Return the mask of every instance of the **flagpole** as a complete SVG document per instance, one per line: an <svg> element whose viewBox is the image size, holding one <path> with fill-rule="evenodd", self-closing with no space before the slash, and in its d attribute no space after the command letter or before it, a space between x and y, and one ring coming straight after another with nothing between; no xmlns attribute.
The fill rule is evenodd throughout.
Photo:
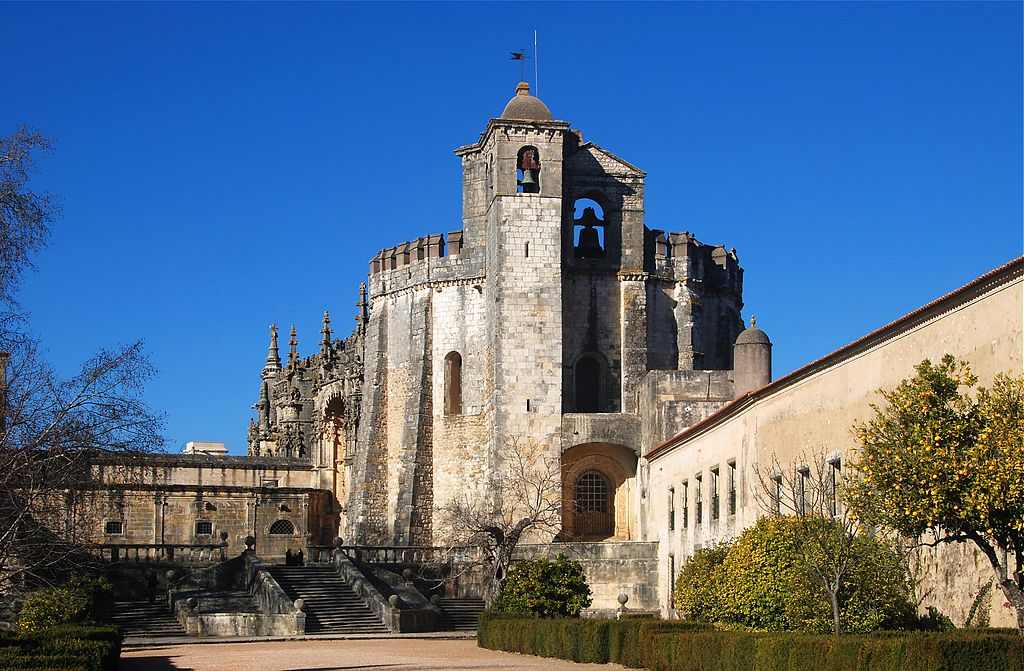
<svg viewBox="0 0 1024 671"><path fill-rule="evenodd" d="M539 66L538 43L537 32L535 29L534 34L534 50L535 72L535 90L536 88L535 96L540 97L539 80Z"/></svg>

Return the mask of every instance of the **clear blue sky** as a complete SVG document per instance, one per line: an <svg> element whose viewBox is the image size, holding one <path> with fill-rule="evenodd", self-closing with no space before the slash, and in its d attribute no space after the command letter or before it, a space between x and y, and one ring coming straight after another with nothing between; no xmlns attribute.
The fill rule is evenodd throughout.
<svg viewBox="0 0 1024 671"><path fill-rule="evenodd" d="M506 2L488 5L0 4L0 46L6 68L0 102L0 134L26 122L56 140L56 150L41 164L35 186L59 194L65 211L21 296L55 366L69 372L98 347L143 338L160 373L147 393L152 406L166 412L171 450L188 440L220 440L241 453L271 323L297 324L304 355L316 348L321 312L329 307L339 330L348 331L368 259L380 248L425 234L460 229L459 164L451 149L472 141L511 96L519 73L507 52L530 44L534 27L541 33L541 96L559 119L648 172L646 224L653 228L693 231L701 240L736 247L746 271L746 306L775 341L775 372L782 375L1022 253L1022 4L531 4Z"/></svg>

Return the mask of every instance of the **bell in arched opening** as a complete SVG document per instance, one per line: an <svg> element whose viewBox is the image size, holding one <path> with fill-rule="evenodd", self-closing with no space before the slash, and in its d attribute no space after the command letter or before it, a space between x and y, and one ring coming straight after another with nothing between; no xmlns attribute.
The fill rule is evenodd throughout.
<svg viewBox="0 0 1024 671"><path fill-rule="evenodd" d="M540 188L539 175L540 169L539 156L537 150L532 147L525 147L519 151L517 159L517 182L518 190L523 193L540 193Z"/></svg>
<svg viewBox="0 0 1024 671"><path fill-rule="evenodd" d="M596 226L603 226L603 222L597 218L594 208L586 207L581 218L576 224L582 227L575 250L575 258L603 258L605 254Z"/></svg>

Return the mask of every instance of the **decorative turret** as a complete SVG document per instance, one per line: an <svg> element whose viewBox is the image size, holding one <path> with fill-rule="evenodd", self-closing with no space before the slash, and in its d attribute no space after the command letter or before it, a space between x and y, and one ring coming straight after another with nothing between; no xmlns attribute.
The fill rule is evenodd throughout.
<svg viewBox="0 0 1024 671"><path fill-rule="evenodd" d="M323 319L321 332L322 336L320 352L325 361L329 359L331 354L331 340L332 334L330 324L329 312L326 309L323 314Z"/></svg>
<svg viewBox="0 0 1024 671"><path fill-rule="evenodd" d="M296 326L292 325L290 333L289 350L288 365L291 370L298 366L299 358L297 350L297 343L298 345Z"/></svg>
<svg viewBox="0 0 1024 671"><path fill-rule="evenodd" d="M369 318L368 311L367 288L365 282L361 282L359 289L359 299L356 305L358 309L355 318L358 330L362 333L365 329Z"/></svg>
<svg viewBox="0 0 1024 671"><path fill-rule="evenodd" d="M734 386L736 398L764 386L771 382L771 352L772 344L767 334L756 326L756 316L752 316L750 327L742 331L738 336L734 345Z"/></svg>
<svg viewBox="0 0 1024 671"><path fill-rule="evenodd" d="M270 405L267 388L267 384L263 383L260 387L259 399L257 405L259 416L259 430L264 433L270 432Z"/></svg>
<svg viewBox="0 0 1024 671"><path fill-rule="evenodd" d="M271 376L280 371L281 365L279 354L277 328L275 324L270 324L270 340L265 365L262 372L264 378Z"/></svg>

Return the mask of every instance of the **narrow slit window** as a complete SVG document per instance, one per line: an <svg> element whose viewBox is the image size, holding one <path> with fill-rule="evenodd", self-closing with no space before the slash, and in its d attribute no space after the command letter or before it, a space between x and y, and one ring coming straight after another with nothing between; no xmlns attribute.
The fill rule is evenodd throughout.
<svg viewBox="0 0 1024 671"><path fill-rule="evenodd" d="M445 356L444 377L444 407L446 415L462 415L462 358L459 353L454 351Z"/></svg>
<svg viewBox="0 0 1024 671"><path fill-rule="evenodd" d="M711 470L711 519L716 521L719 517L720 509L719 484L719 471L717 467Z"/></svg>

